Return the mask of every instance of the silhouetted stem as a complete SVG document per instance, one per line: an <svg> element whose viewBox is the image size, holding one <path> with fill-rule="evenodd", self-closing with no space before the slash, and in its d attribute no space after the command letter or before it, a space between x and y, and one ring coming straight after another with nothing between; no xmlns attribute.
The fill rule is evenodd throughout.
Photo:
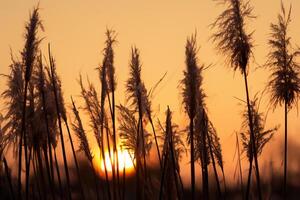
<svg viewBox="0 0 300 200"><path fill-rule="evenodd" d="M117 187L119 198L121 197L120 188L120 183L119 166L119 160L118 156L117 141L116 131L115 118L115 90L113 85L112 92L112 115L113 131L114 148L115 157L114 161L117 163L113 166L117 168Z"/></svg>
<svg viewBox="0 0 300 200"><path fill-rule="evenodd" d="M220 188L220 183L216 167L215 159L213 153L212 145L211 136L208 135L207 137L208 139L209 146L211 158L212 160L213 168L216 180L218 193L220 199L221 197L222 199L221 186Z"/></svg>
<svg viewBox="0 0 300 200"><path fill-rule="evenodd" d="M253 153L253 157L254 157L256 173L257 183L258 196L259 200L263 199L262 198L262 196L260 182L259 168L257 156L257 152L255 139L253 127L252 115L250 103L249 96L248 85L246 69L244 66L243 71L244 78L245 84L246 94L248 111L248 115L250 132L250 141L252 149L251 154ZM252 167L250 167L249 171L249 175L251 173L250 171Z"/></svg>
<svg viewBox="0 0 300 200"><path fill-rule="evenodd" d="M15 200L15 198L12 184L11 177L8 166L7 161L4 155L3 156L3 161L5 169L6 176L8 181L10 191L12 199Z"/></svg>
<svg viewBox="0 0 300 200"><path fill-rule="evenodd" d="M190 154L191 170L190 168L191 172L191 182L192 196L192 200L195 200L195 174L194 157L194 122L193 124L194 119L192 116L190 119L190 127L189 125L190 131L191 145Z"/></svg>
<svg viewBox="0 0 300 200"><path fill-rule="evenodd" d="M55 164L57 177L59 185L60 193L60 195L63 199L63 189L61 181L60 170L58 164L57 156L56 154L56 150L54 147L54 154Z"/></svg>
<svg viewBox="0 0 300 200"><path fill-rule="evenodd" d="M207 134L207 130L208 126L207 124L206 117L204 109L203 108L202 113L203 113L202 122L204 126L202 127L205 127L203 133L202 139L203 149L203 158L204 162L202 164L202 171L203 189L203 195L204 199L209 199L209 194L208 187L209 189L208 182L208 175L207 160L208 160L207 156L206 139L208 137Z"/></svg>
<svg viewBox="0 0 300 200"><path fill-rule="evenodd" d="M168 157L168 155L167 150L165 153L163 166L162 171L160 183L160 187L159 200L162 200L163 198L163 188L165 176L166 166L167 161Z"/></svg>
<svg viewBox="0 0 300 200"><path fill-rule="evenodd" d="M40 151L38 148L35 152L36 152L36 156L39 170L41 181L42 185L41 183L44 198L46 199L47 190L46 189L46 184L44 174L44 169L41 156Z"/></svg>
<svg viewBox="0 0 300 200"><path fill-rule="evenodd" d="M117 199L116 186L117 188L115 180L116 179L115 168L115 159L114 159L111 158L110 144L109 146L109 152L110 162L112 166L113 183L113 199ZM111 116L115 115L113 114L114 110L113 112L110 96L108 92L107 93L108 101L109 103L109 107L111 115ZM113 148L114 158L115 158L115 147L113 143ZM107 139L109 145L109 140L108 133L107 131ZM114 144L114 141L113 142Z"/></svg>
<svg viewBox="0 0 300 200"><path fill-rule="evenodd" d="M169 144L170 148L172 161L173 167L173 173L175 181L175 183L178 199L181 199L181 194L179 189L177 177L177 172L176 174L177 170L176 171L177 167L175 160L174 150L173 139L172 132L171 132ZM169 127L170 129L172 128L170 127Z"/></svg>
<svg viewBox="0 0 300 200"><path fill-rule="evenodd" d="M103 123L102 121L100 126L101 140L101 147L99 147L101 151L100 155L100 157L102 153L102 155L104 166L105 176L107 189L108 199L111 200L110 184L109 181L107 169L106 162L104 147L104 143L103 128ZM107 135L108 137L108 134Z"/></svg>
<svg viewBox="0 0 300 200"><path fill-rule="evenodd" d="M287 199L287 151L288 151L287 147L288 145L287 141L288 131L287 133L288 124L287 120L288 116L287 117L288 110L287 105L287 101L285 101L285 128L284 145L284 198Z"/></svg>
<svg viewBox="0 0 300 200"><path fill-rule="evenodd" d="M242 195L242 199L244 199L244 192L243 179L242 172L241 161L240 154L239 141L237 133L236 134L236 142L238 153L238 162L239 168L240 178L240 182ZM249 196L248 194L247 196Z"/></svg>
<svg viewBox="0 0 300 200"><path fill-rule="evenodd" d="M227 193L227 189L225 175L223 167L221 169L223 177L224 185L224 199L226 199Z"/></svg>
<svg viewBox="0 0 300 200"><path fill-rule="evenodd" d="M70 180L68 166L67 161L65 148L64 143L64 139L63 135L61 118L58 101L57 91L56 86L56 82L54 78L53 59L51 55L50 48L50 44L48 44L48 48L50 64L51 76L53 89L55 100L56 109L56 113L58 118L59 130L60 135L63 158L65 171L66 176L67 186L68 199L72 199L70 188Z"/></svg>
<svg viewBox="0 0 300 200"><path fill-rule="evenodd" d="M78 178L80 188L80 192L83 199L85 199L84 193L83 190L82 182L80 174L79 167L76 154L75 152L75 148L74 147L72 138L69 127L68 123L66 119L63 119L66 127L67 128L68 136L70 141L72 152L72 153L74 160L75 165Z"/></svg>
<svg viewBox="0 0 300 200"><path fill-rule="evenodd" d="M48 158L49 160L47 153L47 149L45 146L43 149L46 167L48 181L51 193L52 200L53 199L55 199L53 184L53 182L51 178L50 169L49 162Z"/></svg>
<svg viewBox="0 0 300 200"><path fill-rule="evenodd" d="M22 194L21 196L22 188L21 180L22 162L22 146L23 140L24 138L24 146L25 148L25 143L27 144L25 141L26 141L25 137L26 127L26 107L27 95L28 85L28 81L25 81L24 95L23 100L22 120L21 134L19 142L19 149L18 173L18 199L22 199ZM25 161L26 159L25 166L27 162L26 158L27 158L26 152L27 154L27 149L26 147L25 154Z"/></svg>
<svg viewBox="0 0 300 200"><path fill-rule="evenodd" d="M148 111L147 115L148 114L149 119L152 129L154 136L156 147L157 152L159 160L160 165L160 169L162 169L162 162L160 153L158 144L157 139L156 133L152 119L151 115Z"/></svg>
<svg viewBox="0 0 300 200"><path fill-rule="evenodd" d="M36 167L35 156L33 156L32 163L34 172L35 180L35 186L36 184L39 199L43 199L41 197L41 191L40 187L39 180Z"/></svg>
<svg viewBox="0 0 300 200"><path fill-rule="evenodd" d="M42 85L40 89L41 91L42 101L43 109L45 124L46 124L47 136L48 147L50 163L50 168L51 182L53 182L54 178L53 168L53 164L52 160L53 162L51 147L51 143L50 132L49 128L48 117L47 117L48 115L46 107L46 102L45 98L44 85ZM52 185L51 183L50 185Z"/></svg>
<svg viewBox="0 0 300 200"><path fill-rule="evenodd" d="M143 191L141 191L141 189L143 190L144 189L143 186L141 188L140 181L141 183L140 178L140 172L141 168L140 155L139 156L140 152L139 143L140 132L140 128L139 124L140 120L139 118L138 123L137 135L136 144L135 156L136 160L136 199L142 199L142 195L141 195Z"/></svg>
<svg viewBox="0 0 300 200"><path fill-rule="evenodd" d="M125 200L125 196L126 184L126 168L124 163L123 170L123 188L122 199ZM124 160L126 159L124 158L123 158Z"/></svg>
<svg viewBox="0 0 300 200"><path fill-rule="evenodd" d="M90 160L90 164L93 174L95 183L95 187L97 198L97 200L101 199L100 198L98 188L99 188L98 185L99 185L98 182L98 177L96 173L96 171L93 165L92 160ZM104 193L103 195L103 200L104 198Z"/></svg>

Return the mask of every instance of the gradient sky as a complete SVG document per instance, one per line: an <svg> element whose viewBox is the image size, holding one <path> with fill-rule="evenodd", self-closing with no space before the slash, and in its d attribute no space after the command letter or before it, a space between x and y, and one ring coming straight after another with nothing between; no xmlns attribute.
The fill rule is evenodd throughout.
<svg viewBox="0 0 300 200"><path fill-rule="evenodd" d="M106 28L114 28L118 34L118 43L115 49L115 64L118 82L117 89L117 103L124 103L124 85L128 75L128 67L131 46L136 45L140 50L142 64L142 76L148 88L152 87L166 71L167 75L156 92L152 105L162 122L167 104L174 112L174 122L183 127L187 125L187 118L183 113L178 85L183 76L185 43L188 36L197 31L197 40L200 47L198 57L200 63L211 64L213 65L204 72L204 88L207 95L206 101L210 117L218 132L222 143L225 162L225 171L233 172L233 160L235 141L234 132L240 130L242 105L235 97L245 100L244 82L239 72L234 73L231 69L224 64L224 57L218 54L209 38L213 32L209 26L224 8L211 0L192 0L140 1L136 0L118 1L91 0L87 1L76 0L68 1L53 0L49 1L40 1L40 14L45 27L45 32L40 35L45 38L42 43L42 49L46 53L47 42L51 43L53 53L56 59L59 74L61 75L66 102L68 102L72 94L79 101L79 88L77 83L79 72L100 87L95 69L102 60L103 56L101 52L104 46ZM251 3L254 7L254 14L258 17L248 23L249 30L254 30L254 59L250 64L249 88L251 96L265 88L269 76L269 72L257 67L265 63L268 50L267 45L271 22L277 22L277 15L280 10L280 0L252 0ZM1 0L0 5L0 24L2 25L0 41L0 73L7 74L10 61L10 47L15 55L19 55L24 43L23 36L25 23L28 19L30 10L39 2L35 0L18 1L14 0L7 1ZM268 163L269 159L274 159L278 166L281 164L283 155L280 148L283 131L284 109L279 107L274 113L271 109L268 116L267 127L281 125L271 144L267 146L261 160L261 166ZM300 44L300 0L282 0L287 7L292 2L293 8L289 33L292 38L292 43ZM296 108L289 115L289 138L296 139L300 128ZM182 164L182 173L186 178L189 174L187 167L188 159L183 159ZM261 111L266 112L269 96L265 95L262 100ZM5 85L4 78L0 78L0 92L4 91ZM290 141L299 144L299 140ZM290 156L294 155L290 151Z"/></svg>

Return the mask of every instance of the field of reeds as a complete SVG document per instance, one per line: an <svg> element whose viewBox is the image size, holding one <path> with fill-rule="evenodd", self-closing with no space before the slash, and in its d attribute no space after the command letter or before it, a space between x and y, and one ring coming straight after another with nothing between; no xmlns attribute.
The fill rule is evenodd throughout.
<svg viewBox="0 0 300 200"><path fill-rule="evenodd" d="M17 51L11 50L11 63L8 67L10 74L1 74L0 78L6 81L5 88L0 88L4 107L0 114L0 199L104 199L112 200L139 199L261 199L298 199L300 194L299 182L300 172L289 172L287 151L288 147L288 112L297 107L300 94L300 65L299 60L300 50L289 35L289 27L292 17L291 13L292 7L282 4L278 18L271 22L268 44L269 53L263 66L270 74L268 83L262 93L250 94L248 76L250 71L254 42L253 31L248 29L247 22L256 20L251 2L246 0L218 0L224 10L210 24L211 36L210 40L216 49L216 53L222 55L225 59L224 66L229 67L243 80L244 98L238 100L242 106L241 112L242 128L235 133L235 145L236 179L234 184L227 182L233 175L225 171L221 141L207 106L209 99L203 86L204 71L212 66L206 64L198 54L197 30L187 37L185 47L182 51L185 55L185 63L178 89L182 106L182 115L186 116L186 124L179 126L172 118L173 111L171 107L162 108L164 118L159 118L153 104L156 90L168 74L163 74L152 88L147 88L143 79L142 54L137 46L131 46L128 66L129 70L123 93L126 98L126 104L117 104L116 97L118 84L124 84L117 81L118 69L115 65L115 47L118 42L117 31L107 28L98 66L95 70L99 81L94 83L80 73L77 80L81 95L64 96L62 78L57 72L59 67L54 56L56 49L49 42L47 51L43 52L39 46L44 42L41 32L45 32L41 10L38 5L32 9L25 25L23 48ZM284 152L280 157L283 161L280 173L274 172L271 160L268 170L269 175L267 179L259 159L264 149L275 134L280 136L283 142ZM282 124L270 128L266 127L267 112L263 112L260 106L262 96L267 96L271 109L284 108L284 120ZM184 184L180 161L188 155L190 180L188 185ZM242 170L242 156L247 161L247 171ZM284 127L284 134L278 131L280 125ZM196 172L196 168L200 168L200 177ZM97 142L92 143L91 138Z"/></svg>

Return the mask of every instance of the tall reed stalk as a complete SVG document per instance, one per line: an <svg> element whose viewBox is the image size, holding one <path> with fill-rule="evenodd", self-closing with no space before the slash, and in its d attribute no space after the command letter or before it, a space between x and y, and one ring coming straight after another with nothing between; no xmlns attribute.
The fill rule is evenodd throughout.
<svg viewBox="0 0 300 200"><path fill-rule="evenodd" d="M28 183L29 175L28 161L27 154L28 156L27 147L26 122L26 107L27 97L28 85L31 77L31 73L34 66L37 54L39 44L41 40L38 38L37 33L40 27L43 31L43 26L40 20L38 11L40 10L37 6L30 15L29 20L25 27L25 45L22 54L23 63L25 67L25 79L24 77L25 83L23 100L22 123L21 132L19 142L19 150L18 173L18 199L22 198L21 192L22 188L21 180L22 160L22 144L24 143L25 166L26 166L25 172L26 176L25 178L26 186L26 199L28 199L29 185Z"/></svg>
<svg viewBox="0 0 300 200"><path fill-rule="evenodd" d="M252 33L247 33L245 20L250 18L250 19L255 17L251 14L253 9L250 4L248 0L219 0L227 6L226 10L222 12L216 20L211 26L218 29L216 33L212 35L213 41L217 43L217 47L219 52L226 55L228 63L232 67L234 71L240 70L244 78L247 105L248 109L248 117L249 121L248 123L250 131L251 140L255 141L254 140L254 134L252 118L252 114L250 110L250 104L248 86L248 81L247 76L249 59L250 59L252 51ZM254 158L255 164L258 195L258 199L262 200L262 196L260 180L259 168L256 149L254 141L252 144L252 153ZM251 171L252 167L249 167L249 174L251 178ZM246 198L250 198L248 193Z"/></svg>
<svg viewBox="0 0 300 200"><path fill-rule="evenodd" d="M238 156L238 163L240 178L240 188L241 186L242 199L244 199L244 191L243 178L242 171L241 160L240 153L239 140L237 132L236 134L236 145Z"/></svg>
<svg viewBox="0 0 300 200"><path fill-rule="evenodd" d="M181 187L179 169L179 161L181 157L181 153L183 153L184 149L183 143L180 137L181 132L177 131L177 125L172 124L172 114L168 106L166 113L165 129L162 129L164 142L163 143L163 158L162 173L160 181L160 186L159 199L174 199L172 198L182 199L183 188Z"/></svg>
<svg viewBox="0 0 300 200"><path fill-rule="evenodd" d="M270 51L268 54L268 59L266 65L272 73L271 73L269 82L267 87L270 93L270 102L274 109L279 105L284 105L284 163L283 192L284 198L287 198L287 186L288 144L288 112L292 109L295 104L297 106L300 95L300 80L299 76L300 70L300 65L297 61L298 56L300 55L300 51L299 47L295 50L291 43L291 38L288 34L288 28L290 24L291 20L291 5L288 12L285 11L284 5L281 0L281 13L277 15L278 20L277 24L271 23L270 27L271 31L270 36L268 43Z"/></svg>
<svg viewBox="0 0 300 200"><path fill-rule="evenodd" d="M259 112L259 107L260 103L256 95L253 100L250 103L250 108L252 119L249 119L248 104L247 106L243 113L243 120L242 127L241 138L243 142L244 152L246 152L247 157L249 161L249 166L251 170L252 166L252 161L254 157L253 154L253 144L251 143L255 143L257 155L261 155L263 147L269 142L273 135L277 130L277 127L271 129L265 130L265 123L266 119L264 116L264 114ZM248 129L248 124L249 120L253 122L254 140L251 139L251 133ZM252 173L248 173L248 186L246 195L246 199L249 198L250 192L250 183L251 185L250 178L251 180L250 174Z"/></svg>
<svg viewBox="0 0 300 200"><path fill-rule="evenodd" d="M134 47L131 51L130 72L130 76L126 83L126 89L128 96L128 101L131 100L131 104L138 113L138 121L137 132L136 149L137 147L136 153L141 151L142 155L137 154L135 155L137 162L137 176L136 199L144 199L145 191L144 193L145 187L145 183L148 177L147 176L146 154L145 150L144 129L143 124L144 105L145 101L143 101L145 96L145 87L141 80L141 66L139 58L139 53L138 49ZM142 189L140 192L140 173L142 168L143 167L143 171L144 175L142 183ZM142 156L143 159L140 159L139 156ZM141 165L141 161L143 161L143 166ZM140 140L141 137L141 141Z"/></svg>
<svg viewBox="0 0 300 200"><path fill-rule="evenodd" d="M52 188L54 178L53 177L53 163L52 152L51 145L52 147L51 140L51 136L49 124L48 119L48 113L46 105L45 88L45 75L42 60L42 54L40 54L38 61L39 70L38 72L39 78L38 87L42 100L42 107L44 115L44 118L46 126L47 138L47 143L43 145L44 155L45 160L47 169L47 174L49 183L50 191L51 189L52 198L55 199L55 195L54 193L53 186ZM48 157L47 152L47 148L48 146L49 158Z"/></svg>
<svg viewBox="0 0 300 200"><path fill-rule="evenodd" d="M198 50L196 42L196 34L188 38L186 43L185 50L185 62L186 68L183 73L184 73L184 78L185 79L181 80L182 94L184 108L189 118L189 131L188 135L190 147L190 157L191 169L190 167L191 181L192 199L195 200L195 162L195 140L194 142L195 135L194 131L195 129L194 124L194 120L196 116L197 112L198 102L200 96L199 91L200 93L200 87L202 80L200 73L200 69L198 65L197 52Z"/></svg>
<svg viewBox="0 0 300 200"><path fill-rule="evenodd" d="M115 95L116 85L115 76L114 55L114 51L113 46L116 42L116 35L115 31L111 30L107 30L106 33L107 40L106 41L106 46L104 50L105 61L104 63L106 66L106 70L107 91L106 89L108 98L111 103L110 105L111 115L112 124L113 136L113 153L114 157L112 165L114 169L116 172L117 183L116 187L115 196L116 199L121 197L120 188L120 183L119 162L118 154L117 141L117 135L116 130L115 115ZM111 92L111 96L110 98L110 94Z"/></svg>
<svg viewBox="0 0 300 200"><path fill-rule="evenodd" d="M95 181L95 187L97 198L97 200L99 200L100 199L98 185L98 179L93 163L93 156L91 152L90 145L88 141L87 136L83 127L83 126L79 113L73 100L71 96L73 115L74 113L75 119L74 123L72 123L72 126L75 133L78 138L80 143L79 150L84 152L84 153L88 160L91 168L92 169Z"/></svg>
<svg viewBox="0 0 300 200"><path fill-rule="evenodd" d="M12 199L15 200L15 197L12 183L10 171L8 166L7 161L4 155L2 155L3 165L4 163L5 172L9 187L10 193Z"/></svg>
<svg viewBox="0 0 300 200"><path fill-rule="evenodd" d="M57 84L55 74L55 65L54 60L51 54L50 48L50 44L48 44L49 61L50 63L51 80L53 89L54 96L55 98L56 112L58 119L59 129L61 144L63 157L65 172L67 184L67 191L68 199L72 199L72 197L70 189L70 181L68 165L66 156L66 152L65 148L64 139L62 128L61 113L60 109L58 96L57 91Z"/></svg>
<svg viewBox="0 0 300 200"><path fill-rule="evenodd" d="M86 110L89 116L91 125L94 132L94 135L96 139L100 153L100 157L102 156L103 160L104 160L103 164L104 164L105 177L107 189L107 193L109 200L111 199L110 188L110 184L108 176L107 168L105 160L104 143L103 127L101 107L100 108L100 103L98 100L98 96L95 87L88 80L88 89L84 88L81 75L80 76L79 82L81 89L81 95L85 102L85 105L84 110Z"/></svg>

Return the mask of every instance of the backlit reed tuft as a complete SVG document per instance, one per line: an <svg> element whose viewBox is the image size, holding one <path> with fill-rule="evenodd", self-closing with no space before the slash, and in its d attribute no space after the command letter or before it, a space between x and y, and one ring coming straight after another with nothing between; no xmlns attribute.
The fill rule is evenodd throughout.
<svg viewBox="0 0 300 200"><path fill-rule="evenodd" d="M298 105L298 101L300 96L300 80L299 76L300 68L300 64L296 61L300 54L300 49L298 48L295 50L292 46L291 42L291 38L288 34L288 28L290 24L291 20L291 5L287 14L282 1L281 3L281 14L278 15L278 20L277 24L271 23L270 28L271 29L270 38L268 42L270 51L268 54L267 66L271 72L267 88L270 94L270 102L274 109L279 105L285 105L285 125L284 148L284 192L285 198L287 193L287 155L288 145L287 140L288 134L287 115L288 111L292 109L293 106Z"/></svg>

